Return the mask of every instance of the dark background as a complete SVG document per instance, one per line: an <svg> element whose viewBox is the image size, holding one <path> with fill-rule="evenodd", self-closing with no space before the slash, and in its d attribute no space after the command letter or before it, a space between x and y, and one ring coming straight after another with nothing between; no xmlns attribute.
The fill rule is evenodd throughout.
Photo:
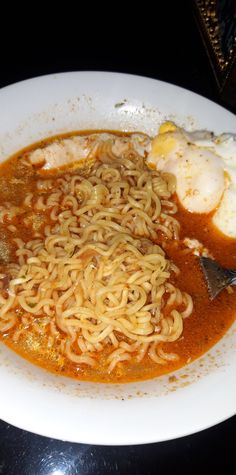
<svg viewBox="0 0 236 475"><path fill-rule="evenodd" d="M69 3L55 6L55 10L51 12L41 3L28 8L28 12L22 12L22 5L14 6L10 4L9 13L1 16L0 33L0 87L31 77L50 73L77 70L101 70L123 72L147 76L174 83L221 103L211 68L197 29L194 20L191 0L173 1L150 4L136 4L128 15L126 3L111 4L102 9L101 5L73 5ZM195 435L172 441L141 446L119 447L104 447L67 443L34 435L0 422L0 475L66 475L147 474L177 475L214 473L217 469L225 474L235 471L236 427L236 417Z"/></svg>
<svg viewBox="0 0 236 475"><path fill-rule="evenodd" d="M0 17L0 87L27 78L50 73L77 70L98 70L124 72L153 77L185 87L217 101L217 91L212 71L193 18L192 0L166 0L144 8L144 4L136 4L129 13L126 2L110 5L105 8L98 4L87 6L78 3L78 12L68 2L68 8L63 7L58 16L58 9L50 13L41 3L33 14L30 10L31 19L22 19L21 5L18 12L14 10L14 23L10 29L4 29L4 23L12 22L11 12Z"/></svg>

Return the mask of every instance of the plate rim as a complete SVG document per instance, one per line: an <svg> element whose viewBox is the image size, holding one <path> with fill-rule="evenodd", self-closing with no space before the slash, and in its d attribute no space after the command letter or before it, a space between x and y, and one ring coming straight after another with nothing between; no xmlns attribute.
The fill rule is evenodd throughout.
<svg viewBox="0 0 236 475"><path fill-rule="evenodd" d="M27 87L30 83L34 83L54 79L73 76L81 76L86 77L86 75L92 76L99 75L101 78L105 76L110 78L115 77L118 79L121 76L129 79L148 82L151 81L156 85L166 86L176 91L176 94L180 89L184 95L185 94L189 95L197 100L202 100L207 103L215 106L229 115L235 120L236 119L233 113L227 109L207 98L199 94L180 86L146 76L141 76L134 74L130 74L117 72L101 71L70 71L66 72L49 74L26 79L6 86L0 89L0 102L1 100L1 95L6 92L11 94L11 91L18 88ZM117 438L113 436L112 440L108 433L102 437L101 432L94 436L94 435L86 437L82 440L76 437L66 436L66 440L73 442L88 443L103 445L138 445L146 443L150 443L168 440L179 437L185 437L189 435L206 429L221 422L235 414L235 412L229 412L228 410L228 415L222 415L222 418L218 417L216 422L209 422L211 417L205 419L205 426L203 422L196 423L191 431L184 432L181 428L178 430L174 430L172 435L162 437L152 436L141 434L134 436L127 435L127 439L125 442L120 439L120 434ZM25 424L20 422L23 416L19 415L19 423L16 425L21 428L44 436L57 438L63 440L63 433L58 437L54 432L54 428L49 427L46 432L43 430L34 429L35 424L30 421ZM9 416L7 421L14 425L14 416L12 420ZM131 401L128 400L123 402L130 407Z"/></svg>

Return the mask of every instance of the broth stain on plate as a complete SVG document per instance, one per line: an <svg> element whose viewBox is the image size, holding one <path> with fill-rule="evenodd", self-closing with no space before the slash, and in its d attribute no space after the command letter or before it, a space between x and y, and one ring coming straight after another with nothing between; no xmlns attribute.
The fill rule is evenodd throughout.
<svg viewBox="0 0 236 475"><path fill-rule="evenodd" d="M79 382L74 381L64 377L51 375L46 371L42 369L36 369L29 363L24 361L16 355L12 355L10 351L4 347L0 350L3 356L0 362L0 366L4 366L9 374L20 377L21 384L25 381L36 386L38 390L55 391L78 400L86 398L93 400L111 400L128 401L132 399L147 398L145 399L164 397L175 392L183 390L188 386L195 384L219 370L222 372L229 364L225 360L226 354L230 351L236 352L236 340L228 346L228 342L236 332L236 328L231 328L223 338L224 343L222 346L222 341L208 353L197 360L174 373L152 380L136 383L128 383L123 385ZM216 347L220 345L219 349Z"/></svg>

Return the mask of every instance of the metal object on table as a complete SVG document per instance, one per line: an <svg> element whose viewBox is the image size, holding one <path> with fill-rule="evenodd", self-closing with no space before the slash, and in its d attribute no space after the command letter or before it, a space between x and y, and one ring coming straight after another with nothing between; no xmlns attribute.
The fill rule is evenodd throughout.
<svg viewBox="0 0 236 475"><path fill-rule="evenodd" d="M236 4L235 0L193 0L196 21L208 56L214 73L221 99L236 112L236 96L235 92L236 86Z"/></svg>

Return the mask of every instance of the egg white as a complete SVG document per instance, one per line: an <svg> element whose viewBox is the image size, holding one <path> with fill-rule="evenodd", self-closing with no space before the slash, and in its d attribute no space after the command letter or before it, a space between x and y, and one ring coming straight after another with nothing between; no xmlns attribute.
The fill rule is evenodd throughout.
<svg viewBox="0 0 236 475"><path fill-rule="evenodd" d="M207 213L215 209L221 199L224 189L224 173L221 166L220 160L207 150L203 153L200 149L192 147L188 147L185 151L181 159L169 160L164 167L163 171L171 173L176 176L176 192L181 203L184 208L191 212L200 213Z"/></svg>
<svg viewBox="0 0 236 475"><path fill-rule="evenodd" d="M152 146L147 158L147 162L155 166L158 170L170 173L176 176L176 192L180 202L184 208L191 212L198 213L206 213L213 212L212 219L213 224L224 234L232 238L236 238L236 137L232 134L223 134L217 137L207 131L202 131L188 132L173 125L168 123L161 126L160 133L153 139Z"/></svg>

